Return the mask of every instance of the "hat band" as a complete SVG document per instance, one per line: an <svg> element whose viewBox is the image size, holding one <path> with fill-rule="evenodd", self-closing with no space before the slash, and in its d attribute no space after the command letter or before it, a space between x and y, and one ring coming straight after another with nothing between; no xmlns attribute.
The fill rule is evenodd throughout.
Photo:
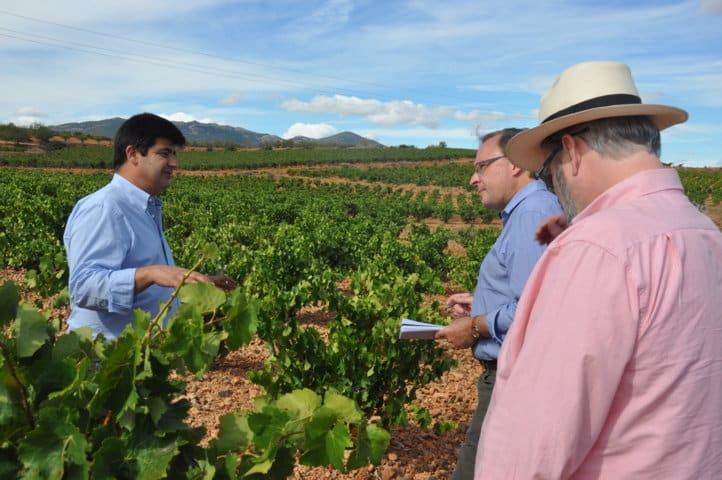
<svg viewBox="0 0 722 480"><path fill-rule="evenodd" d="M613 106L628 104L641 104L641 99L639 96L628 94L611 94L590 99L573 105L557 112L547 117L541 122L542 124L560 117L576 113L594 108Z"/></svg>

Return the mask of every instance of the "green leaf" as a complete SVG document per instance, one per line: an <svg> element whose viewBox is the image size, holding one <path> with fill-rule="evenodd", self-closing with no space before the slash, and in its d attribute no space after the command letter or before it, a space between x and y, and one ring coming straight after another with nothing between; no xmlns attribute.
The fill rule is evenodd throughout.
<svg viewBox="0 0 722 480"><path fill-rule="evenodd" d="M17 356L21 358L31 357L49 338L49 328L47 320L40 312L26 305L21 305L17 314L17 319L15 323Z"/></svg>
<svg viewBox="0 0 722 480"><path fill-rule="evenodd" d="M137 448L132 453L137 462L138 473L137 480L154 480L167 477L166 473L171 461L179 453L178 446L178 441L172 438L159 439L155 438L147 441Z"/></svg>
<svg viewBox="0 0 722 480"><path fill-rule="evenodd" d="M198 283L186 284L180 289L179 296L182 303L188 303L198 306L203 313L212 312L224 304L226 300L226 296L223 291L211 284L199 282Z"/></svg>
<svg viewBox="0 0 722 480"><path fill-rule="evenodd" d="M167 327L168 334L163 349L182 358L187 368L198 376L207 370L218 352L221 342L226 336L225 332L214 331L209 333L203 333L203 319L199 306L191 304L182 304Z"/></svg>
<svg viewBox="0 0 722 480"><path fill-rule="evenodd" d="M353 400L338 393L334 390L331 389L325 394L324 405L334 411L338 417L349 423L357 423L361 421L362 417L362 413L355 402Z"/></svg>
<svg viewBox="0 0 722 480"><path fill-rule="evenodd" d="M132 478L136 476L135 467L134 462L127 462L127 449L125 444L120 438L111 437L105 439L93 456L93 461L91 473L93 480L101 480L121 478Z"/></svg>
<svg viewBox="0 0 722 480"><path fill-rule="evenodd" d="M214 447L221 453L232 452L243 452L251 445L254 435L249 426L246 414L235 412L221 416L218 437L213 443Z"/></svg>
<svg viewBox="0 0 722 480"><path fill-rule="evenodd" d="M75 425L69 422L66 411L55 408L47 408L42 411L42 415L35 430L29 434L19 443L18 452L18 459L22 462L27 478L61 479L66 478L88 478L89 465L84 451L89 448L85 438Z"/></svg>
<svg viewBox="0 0 722 480"><path fill-rule="evenodd" d="M17 309L20 299L20 295L17 286L12 282L5 282L0 288L0 325L3 326L16 317Z"/></svg>
<svg viewBox="0 0 722 480"><path fill-rule="evenodd" d="M300 389L282 396L274 403L277 407L289 413L293 419L311 418L313 414L321 405L321 397L309 389Z"/></svg>
<svg viewBox="0 0 722 480"><path fill-rule="evenodd" d="M287 413L273 406L265 406L261 412L255 412L248 415L248 425L254 433L254 443L257 449L268 449L285 433L287 425L290 419Z"/></svg>
<svg viewBox="0 0 722 480"><path fill-rule="evenodd" d="M304 445L306 451L299 457L302 464L310 466L323 466L332 465L337 469L343 472L345 471L344 460L344 455L345 449L352 446L351 436L347 427L342 423L337 423L329 431L327 428L324 434L313 438L308 437ZM309 429L310 425L305 428ZM314 427L321 426L320 424Z"/></svg>
<svg viewBox="0 0 722 480"><path fill-rule="evenodd" d="M89 403L88 408L91 414L95 416L104 416L109 413L116 415L128 408L132 408L132 404L137 397L134 381L138 356L137 350L140 344L133 334L133 330L126 329L121 336L108 344L104 353L105 358L94 378L98 388L96 393Z"/></svg>
<svg viewBox="0 0 722 480"><path fill-rule="evenodd" d="M29 429L25 416L22 410L21 397L17 386L11 378L7 369L0 368L0 445L24 429ZM4 360L0 356L0 366Z"/></svg>
<svg viewBox="0 0 722 480"><path fill-rule="evenodd" d="M208 462L204 460L200 460L193 467L188 470L186 478L189 480L212 480L215 478L216 470L215 466Z"/></svg>
<svg viewBox="0 0 722 480"><path fill-rule="evenodd" d="M218 247L215 243L208 243L203 246L202 252L202 256L207 260L214 260L218 258L220 254L220 251Z"/></svg>
<svg viewBox="0 0 722 480"><path fill-rule="evenodd" d="M248 343L256 333L258 324L258 308L254 300L248 297L238 289L231 294L229 299L230 307L227 312L226 318L222 323L223 327L228 333L227 345L231 350L235 350Z"/></svg>
<svg viewBox="0 0 722 480"><path fill-rule="evenodd" d="M355 469L363 467L371 463L377 465L383 460L383 454L390 442L390 434L382 428L375 425L368 425L359 429L356 448L351 454L349 458L348 465L349 469Z"/></svg>
<svg viewBox="0 0 722 480"><path fill-rule="evenodd" d="M6 448L8 449L0 449L0 478L5 479L12 479L17 478L18 474L22 469L22 465L19 463L16 455L14 449Z"/></svg>

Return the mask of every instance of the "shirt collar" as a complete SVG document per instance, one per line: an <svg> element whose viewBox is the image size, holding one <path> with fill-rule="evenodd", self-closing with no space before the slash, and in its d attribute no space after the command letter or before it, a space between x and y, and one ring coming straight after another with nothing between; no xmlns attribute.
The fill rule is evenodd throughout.
<svg viewBox="0 0 722 480"><path fill-rule="evenodd" d="M141 210L145 210L151 207L159 208L162 204L161 200L156 197L149 194L119 174L115 173L111 181L111 184L120 190L127 198L133 206Z"/></svg>
<svg viewBox="0 0 722 480"><path fill-rule="evenodd" d="M511 215L513 211L523 200L536 191L547 190L546 186L542 180L534 180L525 186L516 193L503 209L500 214L503 223L506 223L507 220Z"/></svg>
<svg viewBox="0 0 722 480"><path fill-rule="evenodd" d="M574 218L574 222L579 221L600 211L622 203L629 198L637 198L666 190L675 190L684 191L677 171L670 168L661 168L657 169L647 170L635 174L623 180L609 188L596 198Z"/></svg>

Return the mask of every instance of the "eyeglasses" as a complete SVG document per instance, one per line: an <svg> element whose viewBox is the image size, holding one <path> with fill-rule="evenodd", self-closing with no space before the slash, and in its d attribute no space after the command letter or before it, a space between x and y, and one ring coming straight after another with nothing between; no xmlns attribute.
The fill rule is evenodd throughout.
<svg viewBox="0 0 722 480"><path fill-rule="evenodd" d="M563 148L560 143L558 146L554 148L550 154L545 160L541 167L534 172L534 178L542 180L548 185L551 178L549 170L549 166L551 162L559 153Z"/></svg>
<svg viewBox="0 0 722 480"><path fill-rule="evenodd" d="M563 144L560 141L556 146L545 160L540 168L534 172L534 178L543 180L546 184L550 183L551 176L549 170L549 166L556 156L560 153L563 148ZM559 142L561 138L565 134L572 136L580 136L590 129L586 127L575 132L563 133L559 136Z"/></svg>
<svg viewBox="0 0 722 480"><path fill-rule="evenodd" d="M489 159L483 160L475 163L474 166L474 173L480 175L482 174L484 168L489 165L500 159L505 157L505 155L500 155L502 156L493 157Z"/></svg>

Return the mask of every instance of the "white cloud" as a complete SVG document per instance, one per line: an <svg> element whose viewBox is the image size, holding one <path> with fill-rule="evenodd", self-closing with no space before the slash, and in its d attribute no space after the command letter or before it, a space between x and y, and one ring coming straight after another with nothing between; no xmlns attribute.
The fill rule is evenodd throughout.
<svg viewBox="0 0 722 480"><path fill-rule="evenodd" d="M717 15L722 14L722 0L700 0L701 8L702 12L708 14Z"/></svg>
<svg viewBox="0 0 722 480"><path fill-rule="evenodd" d="M317 10L312 13L311 20L319 25L324 26L339 24L345 24L349 17L350 13L353 8L353 2L350 0L328 0Z"/></svg>
<svg viewBox="0 0 722 480"><path fill-rule="evenodd" d="M48 115L32 106L20 106L15 111L15 116L10 121L15 124L21 126L27 126L38 123L46 123Z"/></svg>
<svg viewBox="0 0 722 480"><path fill-rule="evenodd" d="M241 95L239 94L231 94L224 97L219 101L223 105L235 105L240 103L243 99Z"/></svg>
<svg viewBox="0 0 722 480"><path fill-rule="evenodd" d="M291 100L282 103L281 107L291 112L314 113L333 113L345 116L363 116L370 122L386 126L392 126L408 124L415 125L421 125L429 127L438 127L443 117L453 115L453 110L447 107L430 107L405 100L399 100L384 102L373 99L363 99L356 97L340 95L331 96L316 96L309 103L298 100Z"/></svg>
<svg viewBox="0 0 722 480"><path fill-rule="evenodd" d="M200 123L212 123L212 120L209 118L199 119L192 115L193 114L189 114L182 112L179 112L168 115L164 114L159 115L171 121L187 122L196 121Z"/></svg>
<svg viewBox="0 0 722 480"><path fill-rule="evenodd" d="M316 139L323 138L336 134L339 131L331 125L327 124L294 123L281 137L288 139L297 136L303 136Z"/></svg>
<svg viewBox="0 0 722 480"><path fill-rule="evenodd" d="M47 117L47 114L31 106L23 106L16 109L15 114L21 116L25 116L37 118L43 118Z"/></svg>
<svg viewBox="0 0 722 480"><path fill-rule="evenodd" d="M431 144L438 143L438 141L459 140L476 142L478 138L474 128L454 128L440 129L418 128L409 128L407 129L358 129L356 133L367 138L380 139L391 138L404 140L413 138L422 139L425 144Z"/></svg>

